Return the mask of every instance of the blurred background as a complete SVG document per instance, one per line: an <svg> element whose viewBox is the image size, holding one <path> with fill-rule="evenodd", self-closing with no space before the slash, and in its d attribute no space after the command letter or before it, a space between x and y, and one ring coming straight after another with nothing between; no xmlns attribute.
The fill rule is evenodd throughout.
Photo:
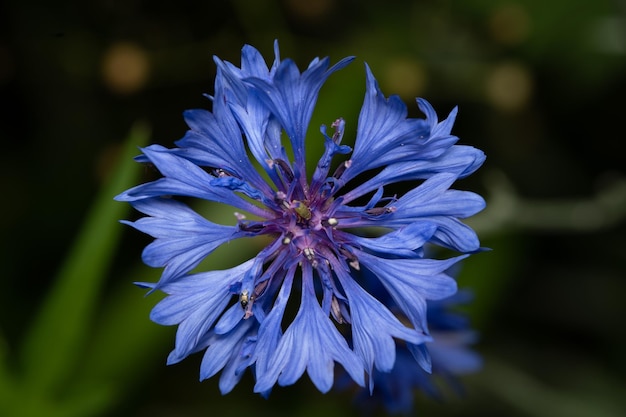
<svg viewBox="0 0 626 417"><path fill-rule="evenodd" d="M0 5L0 188L4 197L1 205L0 376L0 416L237 416L246 414L280 416L360 416L349 392L318 393L305 376L294 386L275 389L268 401L254 394L249 374L228 396L220 396L216 378L198 383L199 354L171 367L164 366L176 330L151 323L147 315L160 296L147 296L131 282L157 280L158 272L140 264L140 253L149 239L115 221L137 215L110 198L129 186L153 179L153 173L131 162L141 143L157 143L171 147L187 130L180 113L187 108L208 108L215 70L212 54L239 65L240 48L247 42L258 48L271 63L274 39L279 39L282 57L292 57L303 69L314 56L330 56L333 63L350 54L358 57L348 68L332 76L323 89L311 128L312 135L341 115L347 120L346 142L352 141L364 92L364 62L368 62L386 95L399 94L407 103L411 116L421 117L413 97L428 98L443 119L456 104L460 110L453 132L465 143L483 149L489 158L482 169L455 187L479 192L488 199L488 209L470 221L491 251L470 258L459 276L460 286L473 289L476 299L468 311L481 339L475 347L486 359L483 372L462 378L466 393L436 401L417 394L416 414L426 416L626 416L626 171L624 120L626 108L626 2L622 0L572 0L358 1L354 0L212 1L3 1ZM209 263L218 268L235 251L232 247ZM244 247L236 251L252 254L256 248ZM216 209L214 216L233 217Z"/></svg>

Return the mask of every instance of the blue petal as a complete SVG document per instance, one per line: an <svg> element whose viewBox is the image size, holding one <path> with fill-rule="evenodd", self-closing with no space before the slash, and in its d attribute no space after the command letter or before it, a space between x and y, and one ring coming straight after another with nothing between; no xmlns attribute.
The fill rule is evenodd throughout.
<svg viewBox="0 0 626 417"><path fill-rule="evenodd" d="M438 225L438 228L433 237L432 242L440 245L444 247L465 253L472 253L480 250L480 243L476 232L470 227L455 218L439 216L431 217L428 220Z"/></svg>
<svg viewBox="0 0 626 417"><path fill-rule="evenodd" d="M306 131L321 87L330 74L344 67L354 59L350 57L342 60L328 69L329 59L314 60L301 75L294 61L288 59L281 62L277 69L272 82L259 78L247 78L248 82L255 87L259 96L263 102L280 121L290 139L294 156L296 170L301 170L304 176L305 154L304 155Z"/></svg>
<svg viewBox="0 0 626 417"><path fill-rule="evenodd" d="M416 329L427 332L426 301L446 298L455 293L457 289L456 281L443 272L466 256L462 256L444 260L422 259L382 259L364 252L354 250L360 263L375 274Z"/></svg>
<svg viewBox="0 0 626 417"><path fill-rule="evenodd" d="M270 391L276 380L276 377L272 378L269 374L274 371L271 368L271 361L283 333L281 326L285 309L290 295L294 277L295 267L288 271L283 281L273 306L268 314L261 321L256 345L252 359L256 364L257 385L255 385L255 392L265 392ZM265 385L259 385L259 380L268 380Z"/></svg>
<svg viewBox="0 0 626 417"><path fill-rule="evenodd" d="M373 389L372 380L372 369L375 364L377 370L384 372L390 372L395 362L395 356L396 348L393 337L402 339L410 343L419 344L432 339L423 333L404 326L386 307L359 286L343 268L334 268L348 299L352 321L352 337L355 352L360 356L364 363L365 369L370 375L370 389Z"/></svg>
<svg viewBox="0 0 626 417"><path fill-rule="evenodd" d="M434 333L435 342L427 346L429 350L433 361L433 366L436 370L459 375L475 372L482 367L483 360L479 354L471 350L468 345L475 343L476 335L473 331L453 331L455 332Z"/></svg>
<svg viewBox="0 0 626 417"><path fill-rule="evenodd" d="M271 68L268 68L264 58L258 50L250 45L243 45L241 56L241 68L238 67L227 61L223 61L214 55L214 61L221 70L226 78L225 82L228 81L228 85L237 88L237 95L240 101L244 104L247 94L245 87L239 81L249 77L254 77L271 80L280 62L278 43L276 40L274 47L275 51L275 58Z"/></svg>
<svg viewBox="0 0 626 417"><path fill-rule="evenodd" d="M169 295L153 308L150 318L158 324L169 325L180 324L177 331L175 351L170 356L170 363L177 362L196 350L199 344L221 314L232 297L230 290L231 285L239 280L253 261L248 261L238 266L224 271L214 271L187 276L177 281L164 284L161 289Z"/></svg>
<svg viewBox="0 0 626 417"><path fill-rule="evenodd" d="M439 123L437 115L434 109L429 102L419 97L416 101L420 110L426 115L426 119L429 123L431 128L430 140L433 140L437 138L442 138L450 135L454 123L458 112L458 107L453 108L448 117L443 121Z"/></svg>
<svg viewBox="0 0 626 417"><path fill-rule="evenodd" d="M432 359L429 353L429 351L425 344L421 344L417 345L413 344L407 344L406 346L413 356L419 366L426 372L431 373L432 371Z"/></svg>
<svg viewBox="0 0 626 417"><path fill-rule="evenodd" d="M225 93L218 83L224 78L219 70L216 80L216 99L213 104L213 113L205 110L188 110L184 112L184 118L190 129L184 137L175 143L182 151L177 151L179 156L185 157L189 149L196 150L194 162L211 167L220 168L240 178L244 178L256 187L266 192L270 192L270 188L260 176L249 160L242 138L241 131L234 116L225 101Z"/></svg>
<svg viewBox="0 0 626 417"><path fill-rule="evenodd" d="M234 329L230 332L223 335L213 334L208 343L208 347L202 359L200 370L200 380L204 380L210 378L223 369L219 384L220 390L223 395L230 392L242 377L243 372L236 372L240 364L246 359L242 352L245 341L258 327L257 323L253 320L243 321Z"/></svg>
<svg viewBox="0 0 626 417"><path fill-rule="evenodd" d="M394 203L395 211L390 217L390 220L402 219L408 221L413 221L416 219L431 216L442 215L463 218L468 217L482 210L486 205L484 199L475 193L465 191L449 190L450 185L456 180L456 175L442 173L431 177L418 187L408 192Z"/></svg>
<svg viewBox="0 0 626 417"><path fill-rule="evenodd" d="M346 235L346 240L350 241L351 244L363 247L375 252L398 256L411 257L415 257L415 250L421 247L430 240L437 229L437 225L424 220L423 222L415 222L377 238L367 238L344 233L337 231L336 234Z"/></svg>
<svg viewBox="0 0 626 417"><path fill-rule="evenodd" d="M255 393L269 389L277 380L280 385L289 385L295 383L306 369L313 383L321 392L326 393L332 387L334 376L334 361L339 362L350 375L359 385L363 385L363 368L355 354L349 348L346 341L341 335L321 308L316 298L312 280L312 272L310 264L303 264L303 283L301 303L300 308L295 318L279 342L267 372L258 377L255 387Z"/></svg>
<svg viewBox="0 0 626 417"><path fill-rule="evenodd" d="M456 174L442 173L433 176L414 189L408 192L395 202L390 204L391 212L381 216L368 216L364 214L360 219L353 217L339 220L343 227L375 226L395 228L410 224L415 222L426 221L437 224L438 228L433 237L433 242L441 243L446 247L465 252L476 252L480 247L477 236L473 230L459 221L456 217L463 218L468 217L482 210L485 206L485 200L475 193L448 189L456 178ZM349 213L355 210L342 207L335 216L340 217L342 211L349 217Z"/></svg>
<svg viewBox="0 0 626 417"><path fill-rule="evenodd" d="M241 303L235 303L223 314L219 320L215 325L214 330L216 334L225 334L229 332L238 325L240 321L242 321L244 313L240 304Z"/></svg>
<svg viewBox="0 0 626 417"><path fill-rule="evenodd" d="M276 185L280 185L278 178L268 162L277 159L287 160L287 156L283 151L279 136L272 135L271 127L270 112L261 102L255 94L250 94L244 104L238 103L227 97L227 101L242 130L246 138L250 151L258 162L264 169ZM278 143L271 143L277 139Z"/></svg>
<svg viewBox="0 0 626 417"><path fill-rule="evenodd" d="M268 69L262 56L256 49L248 45L242 49L241 64L241 69L227 62L222 61L215 57L215 63L221 68L228 86L225 90L226 101L238 122L245 136L251 153L276 184L279 184L273 170L269 167L267 161L269 151L269 159L279 159L287 160L287 156L275 151L281 151L280 143L267 146L267 142L272 140L276 137L267 133L271 114L269 110L262 102L256 93L252 92L242 80L249 77L255 77L270 81L280 63L277 43L275 44L276 56L272 69Z"/></svg>
<svg viewBox="0 0 626 417"><path fill-rule="evenodd" d="M432 159L393 163L386 167L376 175L345 194L343 195L344 205L369 192L380 188L388 184L404 181L426 179L440 173L451 173L463 178L469 175L479 168L485 160L485 156L483 152L470 146L454 145L443 154L436 158Z"/></svg>
<svg viewBox="0 0 626 417"><path fill-rule="evenodd" d="M427 120L407 118L407 110L405 105L398 96L391 96L387 99L380 90L377 81L366 64L366 72L367 78L365 98L358 123L357 134L351 166L344 172L342 179L344 184L362 172L393 163L437 158L455 143L459 138L448 134L444 134L447 127L451 126L454 118L455 110L447 122L440 126Z"/></svg>
<svg viewBox="0 0 626 417"><path fill-rule="evenodd" d="M115 200L133 202L138 200L160 196L177 195L193 197L226 204L236 207L262 217L273 217L273 214L243 199L233 192L222 179L212 176L193 163L172 153L168 149L158 145L152 145L142 150L148 158L166 178L162 178L152 182L134 187L116 196Z"/></svg>
<svg viewBox="0 0 626 417"><path fill-rule="evenodd" d="M165 267L158 287L189 272L203 259L221 245L229 241L247 235L235 226L226 226L213 223L203 218L181 202L157 198L148 200L143 200L134 204L137 209L152 214L154 217L145 217L133 222L121 221L156 238L143 250L142 259L148 265L154 267Z"/></svg>

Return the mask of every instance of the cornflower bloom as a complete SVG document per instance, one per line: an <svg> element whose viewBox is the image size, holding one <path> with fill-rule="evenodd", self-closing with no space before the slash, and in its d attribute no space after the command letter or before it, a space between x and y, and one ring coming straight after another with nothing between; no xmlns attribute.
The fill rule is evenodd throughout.
<svg viewBox="0 0 626 417"><path fill-rule="evenodd" d="M172 150L155 144L144 148L139 160L154 165L163 178L131 188L115 198L129 202L147 217L126 223L156 239L144 249L142 259L148 266L165 268L158 282L140 284L168 295L154 307L150 319L164 325L178 325L175 346L167 361L172 365L194 352L204 351L199 378L206 379L221 371L221 393L230 392L249 367L255 378L254 391L267 395L275 384L293 385L306 370L315 387L325 393L333 386L335 362L339 363L357 384L364 386L368 374L371 388L373 371L391 371L395 361L395 338L417 346L431 340L426 323L426 301L448 297L456 291L456 282L444 272L466 255L440 260L424 258L422 247L428 242L466 254L479 250L479 241L474 231L459 220L479 212L485 204L480 195L449 189L453 182L474 172L484 161L484 153L472 147L456 145L458 138L450 134L456 109L441 123L430 104L419 98L418 105L427 118L407 118L407 108L397 96L386 98L366 65L366 94L357 125L354 149L341 144L346 124L340 117L331 124L332 132L322 125L320 138L326 147L308 179L305 146L306 133L320 88L331 74L343 68L354 59L348 57L329 67L329 58L314 59L302 73L291 59L280 60L277 42L273 64L268 67L260 53L249 45L242 49L241 68L216 58L217 70L211 111L191 110L183 113L189 129ZM197 272L197 265L220 245L235 239L258 236L269 237L269 243L252 259L224 271ZM235 209L235 225L218 225L200 215L176 197L194 198L230 205ZM353 277L354 270L368 270L378 278L408 321L403 324L382 302L374 297ZM384 186L408 180L422 180L420 185L400 196L385 195ZM385 235L370 238L354 231L374 226L387 230ZM284 313L289 305L298 309L290 323ZM345 159L331 172L332 158L341 155Z"/></svg>

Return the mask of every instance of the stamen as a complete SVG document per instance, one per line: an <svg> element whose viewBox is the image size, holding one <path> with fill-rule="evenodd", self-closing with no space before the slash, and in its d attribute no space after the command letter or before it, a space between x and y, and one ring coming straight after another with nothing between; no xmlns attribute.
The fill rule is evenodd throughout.
<svg viewBox="0 0 626 417"><path fill-rule="evenodd" d="M226 170L219 168L217 168L213 170L213 173L216 177L221 178L231 176L230 174L225 171Z"/></svg>
<svg viewBox="0 0 626 417"><path fill-rule="evenodd" d="M239 229L246 232L257 233L261 232L264 228L265 227L262 223L258 223L240 222L242 223L238 223Z"/></svg>
<svg viewBox="0 0 626 417"><path fill-rule="evenodd" d="M269 279L267 279L263 281L256 285L252 299L253 301L263 294L269 283Z"/></svg>
<svg viewBox="0 0 626 417"><path fill-rule="evenodd" d="M311 248L304 248L303 251L304 255L306 256L309 261L311 261L314 259L315 255L315 253L313 249Z"/></svg>
<svg viewBox="0 0 626 417"><path fill-rule="evenodd" d="M341 312L341 310L338 299L335 295L333 295L331 301L331 310L333 315L338 323L341 324L346 323Z"/></svg>
<svg viewBox="0 0 626 417"><path fill-rule="evenodd" d="M331 127L335 129L335 131L332 137L333 142L336 144L340 144L342 139L344 130L345 122L343 118L337 118L331 125Z"/></svg>
<svg viewBox="0 0 626 417"><path fill-rule="evenodd" d="M288 182L292 182L294 178L294 176L293 172L291 168L287 162L281 159L274 159L273 162L278 165L278 166Z"/></svg>
<svg viewBox="0 0 626 417"><path fill-rule="evenodd" d="M286 201L287 196L284 192L280 191L277 191L274 199L276 203L284 209L287 210L291 209L290 203Z"/></svg>
<svg viewBox="0 0 626 417"><path fill-rule="evenodd" d="M377 216L390 213L395 212L395 207L376 207L369 209L365 210L365 213L372 215Z"/></svg>
<svg viewBox="0 0 626 417"><path fill-rule="evenodd" d="M327 211L331 206L334 201L334 198L332 197L328 198L324 201L324 202L321 209L323 211Z"/></svg>
<svg viewBox="0 0 626 417"><path fill-rule="evenodd" d="M343 174L347 168L349 168L352 164L352 160L347 160L338 166L333 176L335 179L339 179Z"/></svg>
<svg viewBox="0 0 626 417"><path fill-rule="evenodd" d="M339 248L339 252L344 256L347 258L349 265L353 267L356 270L360 270L360 265L358 260L351 252L344 248Z"/></svg>
<svg viewBox="0 0 626 417"><path fill-rule="evenodd" d="M355 270L359 271L360 269L360 265L358 259L355 258L349 262L349 265L355 269Z"/></svg>
<svg viewBox="0 0 626 417"><path fill-rule="evenodd" d="M331 218L326 219L322 220L322 225L325 227L333 227L337 226L339 222L338 221L336 218L331 217Z"/></svg>

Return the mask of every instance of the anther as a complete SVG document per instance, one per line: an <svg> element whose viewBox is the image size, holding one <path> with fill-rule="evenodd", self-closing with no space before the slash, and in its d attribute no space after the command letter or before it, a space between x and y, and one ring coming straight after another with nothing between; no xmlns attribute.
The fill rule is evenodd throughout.
<svg viewBox="0 0 626 417"><path fill-rule="evenodd" d="M311 261L314 259L315 255L315 253L313 249L311 248L304 248L303 251L304 254L309 261Z"/></svg>
<svg viewBox="0 0 626 417"><path fill-rule="evenodd" d="M376 207L369 209L365 210L365 213L376 216L380 216L379 215L391 213L395 211L395 207Z"/></svg>
<svg viewBox="0 0 626 417"><path fill-rule="evenodd" d="M355 258L349 262L349 265L355 269L355 270L359 271L360 269L360 265L358 259Z"/></svg>
<svg viewBox="0 0 626 417"><path fill-rule="evenodd" d="M322 225L325 227L333 227L337 226L339 222L338 221L336 218L331 218L333 217L326 219L322 220Z"/></svg>
<svg viewBox="0 0 626 417"><path fill-rule="evenodd" d="M293 181L294 177L293 171L292 170L288 163L282 159L277 158L277 159L272 160L279 168L287 180L289 182Z"/></svg>
<svg viewBox="0 0 626 417"><path fill-rule="evenodd" d="M346 322L342 314L340 304L339 306L339 301L335 295L333 295L331 301L331 310L333 315L338 323L341 324L346 323Z"/></svg>
<svg viewBox="0 0 626 417"><path fill-rule="evenodd" d="M341 141L343 134L344 127L345 123L343 119L344 118L337 118L331 125L331 127L335 129L332 139L335 144L339 144Z"/></svg>
<svg viewBox="0 0 626 417"><path fill-rule="evenodd" d="M347 168L349 168L352 164L352 160L348 160L346 161L345 161L337 167L336 171L334 172L333 176L335 179L339 179L343 174Z"/></svg>
<svg viewBox="0 0 626 417"><path fill-rule="evenodd" d="M328 210L331 206L334 201L334 198L332 197L328 198L327 198L324 202L321 209L324 211Z"/></svg>
<svg viewBox="0 0 626 417"><path fill-rule="evenodd" d="M360 270L360 265L358 259L350 252L347 249L343 248L339 248L340 253L344 256L345 256L348 261L348 264L356 270Z"/></svg>
<svg viewBox="0 0 626 417"><path fill-rule="evenodd" d="M230 176L226 171L220 168L218 168L213 171L213 172L216 177L221 178L225 177Z"/></svg>
<svg viewBox="0 0 626 417"><path fill-rule="evenodd" d="M259 223L242 222L238 224L240 230L246 232L257 233L261 232L264 228L265 227L263 224Z"/></svg>

